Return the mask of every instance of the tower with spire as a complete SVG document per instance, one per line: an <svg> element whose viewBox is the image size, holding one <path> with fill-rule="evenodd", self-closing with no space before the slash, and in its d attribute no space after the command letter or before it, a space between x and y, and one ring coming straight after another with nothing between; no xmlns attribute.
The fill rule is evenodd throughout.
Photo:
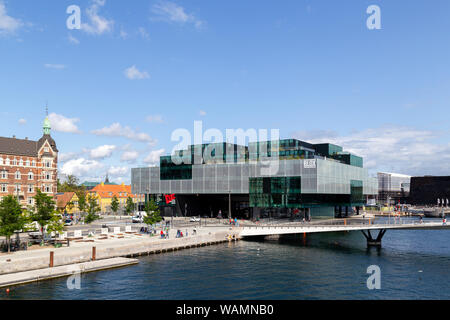
<svg viewBox="0 0 450 320"><path fill-rule="evenodd" d="M43 128L43 134L46 135L50 135L51 129L51 125L50 121L48 117L48 106L46 106L46 118L44 119Z"/></svg>

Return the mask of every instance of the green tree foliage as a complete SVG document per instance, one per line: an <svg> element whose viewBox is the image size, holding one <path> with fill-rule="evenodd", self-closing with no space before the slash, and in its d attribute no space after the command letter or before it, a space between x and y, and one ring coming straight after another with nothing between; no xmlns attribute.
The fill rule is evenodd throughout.
<svg viewBox="0 0 450 320"><path fill-rule="evenodd" d="M114 214L116 214L119 208L119 201L117 197L118 196L114 196L112 199L111 204L111 210L112 210Z"/></svg>
<svg viewBox="0 0 450 320"><path fill-rule="evenodd" d="M135 205L132 198L130 197L128 197L126 201L126 205L125 210L126 214L129 215L134 211Z"/></svg>
<svg viewBox="0 0 450 320"><path fill-rule="evenodd" d="M76 192L78 199L78 207L80 212L85 212L85 211L87 207L87 201L86 192L84 188L81 189Z"/></svg>
<svg viewBox="0 0 450 320"><path fill-rule="evenodd" d="M58 181L58 192L77 192L82 187L79 187L79 180L76 176L72 175L69 175L64 183L61 184L59 180Z"/></svg>
<svg viewBox="0 0 450 320"><path fill-rule="evenodd" d="M101 211L101 209L97 202L97 198L94 196L89 194L87 197L87 214L85 218L85 223L89 224L95 221L100 219L100 217L97 213Z"/></svg>
<svg viewBox="0 0 450 320"><path fill-rule="evenodd" d="M36 195L34 196L35 204L34 209L30 215L32 221L36 221L41 227L42 243L44 242L44 232L47 226L47 230L50 231L49 228L55 231L62 230L63 226L61 227L62 223L60 215L56 213L55 207L55 203L51 197L43 193L38 189L36 189ZM57 225L60 224L60 226Z"/></svg>
<svg viewBox="0 0 450 320"><path fill-rule="evenodd" d="M6 237L7 244L8 248L8 254L10 251L10 245L11 241L10 239L14 232L23 229L27 220L23 213L20 205L16 198L16 197L10 195L5 197L0 203L0 234Z"/></svg>
<svg viewBox="0 0 450 320"><path fill-rule="evenodd" d="M160 211L159 207L153 199L145 203L144 210L147 214L147 215L143 220L145 224L149 225L149 226L159 222L163 220L162 219L160 215Z"/></svg>

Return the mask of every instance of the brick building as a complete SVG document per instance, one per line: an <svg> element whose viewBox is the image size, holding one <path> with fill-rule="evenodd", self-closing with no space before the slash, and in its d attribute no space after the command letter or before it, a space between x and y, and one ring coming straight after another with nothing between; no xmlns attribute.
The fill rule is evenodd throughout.
<svg viewBox="0 0 450 320"><path fill-rule="evenodd" d="M22 206L33 205L37 187L43 192L55 198L57 191L57 170L58 150L55 142L50 134L51 128L49 120L47 116L43 125L43 136L37 141L32 141L27 138L23 139L17 139L14 135L12 138L0 137L0 199L7 195L17 195Z"/></svg>

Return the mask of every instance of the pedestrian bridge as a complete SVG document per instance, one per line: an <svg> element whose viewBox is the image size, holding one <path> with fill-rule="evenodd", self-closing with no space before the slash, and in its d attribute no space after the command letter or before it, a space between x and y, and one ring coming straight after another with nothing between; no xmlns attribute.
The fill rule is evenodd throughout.
<svg viewBox="0 0 450 320"><path fill-rule="evenodd" d="M268 225L248 226L244 226L240 228L240 237L273 236L279 235L298 234L337 232L361 231L366 238L369 245L381 246L381 240L387 230L433 230L450 229L450 225L444 224L441 222L408 222L404 223L400 221L396 221L392 223L374 223L370 221L366 223L362 222L347 224L346 220L342 221L344 222L331 224L311 224L307 223L299 224ZM371 232L378 230L379 232L377 238L373 238Z"/></svg>

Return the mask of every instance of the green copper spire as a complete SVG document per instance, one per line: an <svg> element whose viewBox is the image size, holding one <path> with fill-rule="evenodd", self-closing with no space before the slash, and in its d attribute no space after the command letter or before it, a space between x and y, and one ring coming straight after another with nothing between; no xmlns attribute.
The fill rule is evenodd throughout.
<svg viewBox="0 0 450 320"><path fill-rule="evenodd" d="M48 116L48 107L46 107L46 117L43 124L43 129L44 135L50 135L51 127L50 122Z"/></svg>

